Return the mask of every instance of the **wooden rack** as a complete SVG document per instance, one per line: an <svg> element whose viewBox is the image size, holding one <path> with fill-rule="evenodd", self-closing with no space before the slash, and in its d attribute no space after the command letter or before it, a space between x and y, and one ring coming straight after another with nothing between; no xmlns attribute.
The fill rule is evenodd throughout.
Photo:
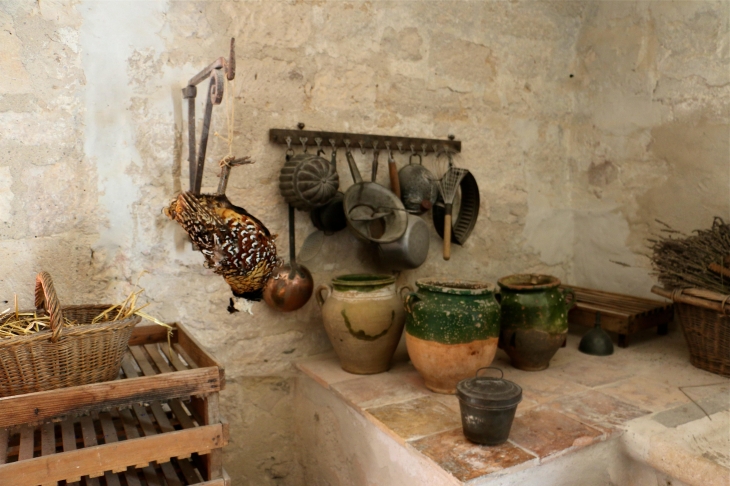
<svg viewBox="0 0 730 486"><path fill-rule="evenodd" d="M643 329L657 327L657 334L664 335L668 330L668 324L673 318L673 306L672 302L666 302L586 288L569 285L565 287L572 289L576 295L576 303L568 316L569 322L589 327L594 327L596 318L596 313L600 312L601 318L601 326L604 330L618 333L618 347L628 347L629 341L629 336Z"/></svg>
<svg viewBox="0 0 730 486"><path fill-rule="evenodd" d="M228 443L228 425L218 414L218 393L224 386L224 370L181 325L177 325L170 341L172 347L168 349L167 330L158 326L143 326L136 328L130 340L129 352L124 358L119 380L43 392L0 398L0 484L18 486L56 485L60 481L75 485L82 479L87 486L184 485L229 486L230 482L222 468L222 447Z"/></svg>
<svg viewBox="0 0 730 486"><path fill-rule="evenodd" d="M272 143L290 145L294 147L299 146L316 147L318 139L322 148L332 148L332 142L336 148L345 148L349 145L350 149L373 150L371 149L387 150L389 146L391 151L399 151L405 153L412 153L411 146L416 154L426 155L430 153L439 153L445 150L455 153L461 152L461 141L455 140L450 136L448 140L438 139L405 137L342 132L314 131L278 129L270 129L269 138Z"/></svg>

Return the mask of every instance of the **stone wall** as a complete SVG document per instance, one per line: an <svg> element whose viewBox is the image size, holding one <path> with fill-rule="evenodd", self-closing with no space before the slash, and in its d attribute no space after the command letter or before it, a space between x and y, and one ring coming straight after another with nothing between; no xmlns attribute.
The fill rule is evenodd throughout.
<svg viewBox="0 0 730 486"><path fill-rule="evenodd" d="M0 7L0 303L8 306L16 292L23 307L31 305L34 273L49 270L65 304L122 300L139 281L155 315L165 320L185 322L226 365L229 386L222 399L233 437L225 461L237 484L303 485L296 458L292 419L293 360L330 349L314 301L292 314L277 314L258 302L248 311L228 314L229 287L205 268L179 228L163 216L160 209L188 183L186 125L180 90L186 80L218 56L226 56L230 37L236 37L238 70L232 91L235 107L233 154L251 155L257 164L232 170L229 198L262 220L279 238L279 251L287 256L286 207L276 187L284 150L267 142L269 128L294 128L299 121L311 129L439 137L452 133L464 143L457 163L473 171L480 185L482 206L478 223L465 247L455 247L449 263L440 260L440 240L432 231L430 257L421 268L400 275L401 283L435 275L491 280L514 272L548 272L573 283L646 294L650 283L645 243L657 217L684 230L710 225L711 216L730 214L728 152L728 4L724 2L340 1L147 1L5 0ZM307 263L318 285L340 273L377 270L372 252L345 231L326 238L319 255ZM229 151L223 140L211 138L203 189L216 187L216 162ZM214 111L213 130L226 135L225 104ZM313 230L306 213L297 213L298 242ZM338 166L344 187L352 181L343 162ZM370 157L356 155L364 173ZM382 170L378 182L387 183L387 171Z"/></svg>

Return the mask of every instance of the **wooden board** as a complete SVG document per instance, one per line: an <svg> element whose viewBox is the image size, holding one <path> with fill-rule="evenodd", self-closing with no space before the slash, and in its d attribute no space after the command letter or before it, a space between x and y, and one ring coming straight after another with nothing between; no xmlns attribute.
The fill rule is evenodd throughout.
<svg viewBox="0 0 730 486"><path fill-rule="evenodd" d="M619 347L628 347L629 336L641 330L656 327L659 334L665 334L669 323L673 318L673 306L671 302L662 301L574 286L567 285L562 288L570 288L575 292L576 298L575 306L569 311L568 319L570 323L591 327L595 326L596 316L600 311L601 327L605 330L617 333L619 337Z"/></svg>

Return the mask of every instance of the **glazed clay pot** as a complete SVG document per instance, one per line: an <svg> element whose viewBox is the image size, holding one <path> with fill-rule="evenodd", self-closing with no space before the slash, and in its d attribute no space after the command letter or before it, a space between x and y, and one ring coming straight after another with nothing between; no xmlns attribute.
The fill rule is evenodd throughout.
<svg viewBox="0 0 730 486"><path fill-rule="evenodd" d="M437 393L454 394L459 381L474 376L478 369L490 365L494 358L498 343L500 314L500 307L494 296L495 288L492 284L482 282L421 279L416 282L419 291L407 295L404 302L406 310L406 342L409 355L414 366L423 377L428 388Z"/></svg>
<svg viewBox="0 0 730 486"><path fill-rule="evenodd" d="M539 371L547 368L552 358L565 341L568 328L567 311L574 305L575 297L572 290L559 288L560 280L555 277L547 275L521 274L508 276L499 280L502 313L501 320L500 346L509 356L514 367L528 371Z"/></svg>
<svg viewBox="0 0 730 486"><path fill-rule="evenodd" d="M332 285L321 285L315 292L316 298L322 309L322 315L325 329L345 371L356 374L373 374L387 371L403 330L405 315L400 297L396 294L395 277L387 275L352 274L338 277L332 280ZM328 290L328 296L323 295L324 290Z"/></svg>

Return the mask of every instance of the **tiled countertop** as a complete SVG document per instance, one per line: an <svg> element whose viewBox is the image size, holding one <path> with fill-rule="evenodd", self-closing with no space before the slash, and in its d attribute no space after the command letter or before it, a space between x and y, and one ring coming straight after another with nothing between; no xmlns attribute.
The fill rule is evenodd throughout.
<svg viewBox="0 0 730 486"><path fill-rule="evenodd" d="M419 374L408 361L396 362L389 372L365 376L349 374L341 369L337 357L331 354L312 358L298 363L298 369L338 396L351 407L403 446L417 450L462 482L536 466L597 443L619 437L631 456L660 471L687 483L705 486L730 484L730 380L692 367L681 332L675 331L666 336L648 335L633 342L629 349L616 348L614 355L607 357L587 356L577 350L579 335L569 334L567 346L559 350L548 369L540 372L526 372L512 368L506 355L499 350L493 365L503 369L506 378L523 387L523 402L519 405L508 443L493 447L475 445L465 439L462 433L458 400L455 396L437 394L427 390ZM711 421L677 387L688 385L712 385L685 389L711 416Z"/></svg>

